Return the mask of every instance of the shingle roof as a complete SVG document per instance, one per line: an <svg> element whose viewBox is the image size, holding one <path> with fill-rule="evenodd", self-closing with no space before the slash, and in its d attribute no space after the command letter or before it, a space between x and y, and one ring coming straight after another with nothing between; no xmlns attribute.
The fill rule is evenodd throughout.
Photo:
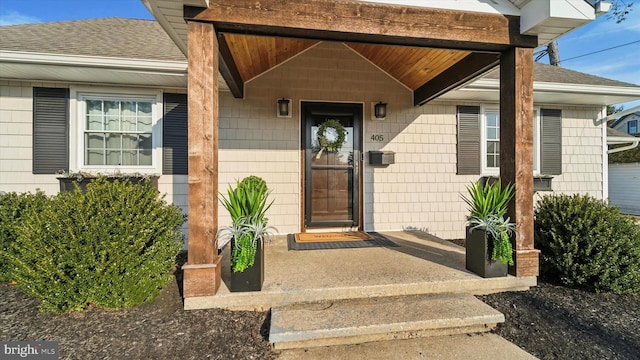
<svg viewBox="0 0 640 360"><path fill-rule="evenodd" d="M5 50L55 54L95 56L122 58L156 60L185 61L185 57L157 22L148 20L115 18L106 18L59 22L29 24L0 27L0 50Z"/></svg>
<svg viewBox="0 0 640 360"><path fill-rule="evenodd" d="M635 139L635 137L634 136L624 132L608 127L607 130L607 136L612 137L621 137Z"/></svg>
<svg viewBox="0 0 640 360"><path fill-rule="evenodd" d="M539 63L534 63L534 80L537 82L562 83L592 85L620 87L638 87L638 85L619 81L583 73L568 69ZM484 78L495 79L499 79L499 70L495 69L488 74Z"/></svg>
<svg viewBox="0 0 640 360"><path fill-rule="evenodd" d="M71 21L5 26L0 26L0 50L6 50L53 54L96 56L139 59L185 61L185 57L157 22L150 20L129 19L114 17ZM536 82L544 82L626 87L639 87L637 85L604 78L550 65L534 63L534 77ZM495 70L484 77L491 79L499 79L499 71Z"/></svg>

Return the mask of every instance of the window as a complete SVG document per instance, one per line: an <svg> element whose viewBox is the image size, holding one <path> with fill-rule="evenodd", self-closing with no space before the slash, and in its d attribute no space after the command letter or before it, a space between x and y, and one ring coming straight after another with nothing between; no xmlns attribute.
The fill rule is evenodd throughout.
<svg viewBox="0 0 640 360"><path fill-rule="evenodd" d="M500 124L499 113L495 105L491 108L482 108L478 106L457 106L457 115L456 174L461 175L485 175L494 176L499 174L499 128ZM562 174L562 110L556 109L545 109L535 108L533 112L534 174L557 175ZM497 132L494 137L493 130Z"/></svg>
<svg viewBox="0 0 640 360"><path fill-rule="evenodd" d="M90 98L85 98L85 127L84 146L85 150L84 165L131 166L152 166L152 102L148 100L137 100Z"/></svg>
<svg viewBox="0 0 640 360"><path fill-rule="evenodd" d="M500 125L499 112L491 110L484 113L485 140L484 144L485 148L486 159L485 168L499 168L500 160Z"/></svg>
<svg viewBox="0 0 640 360"><path fill-rule="evenodd" d="M481 114L482 142L481 141L482 162L482 174L491 175L495 175L499 174L500 160L500 114L498 109L484 108ZM534 158L533 160L534 174L539 174L539 154L541 146L539 133L540 125L539 109L535 108L533 114L533 123L534 127L533 142L533 147Z"/></svg>
<svg viewBox="0 0 640 360"><path fill-rule="evenodd" d="M157 91L126 89L104 88L104 92L98 93L93 89L72 89L72 99L75 103L71 123L74 127L77 137L71 139L73 149L71 162L75 169L96 173L121 172L155 174L162 172L162 151L158 150L162 145L162 130L158 123L162 113L162 93Z"/></svg>
<svg viewBox="0 0 640 360"><path fill-rule="evenodd" d="M632 134L637 134L638 132L638 120L632 120L627 123L627 133Z"/></svg>

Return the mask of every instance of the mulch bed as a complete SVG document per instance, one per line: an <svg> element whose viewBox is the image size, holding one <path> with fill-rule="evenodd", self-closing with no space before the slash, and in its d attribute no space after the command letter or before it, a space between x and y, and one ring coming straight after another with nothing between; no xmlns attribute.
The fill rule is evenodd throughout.
<svg viewBox="0 0 640 360"><path fill-rule="evenodd" d="M640 296L605 294L598 294L556 285L540 279L538 286L524 292L512 292L478 296L483 301L504 314L506 319L505 323L498 325L495 333L514 343L530 353L542 359L640 359Z"/></svg>
<svg viewBox="0 0 640 360"><path fill-rule="evenodd" d="M60 359L274 359L276 354L272 351L267 340L268 323L267 312L237 312L214 309L186 311L182 310L182 300L176 283L172 281L152 304L124 310L109 310L94 308L85 311L60 314L40 314L37 307L39 300L26 296L16 285L0 284L2 299L0 306L0 340L23 341L59 341Z"/></svg>
<svg viewBox="0 0 640 360"><path fill-rule="evenodd" d="M148 305L122 310L109 310L93 308L83 312L71 312L63 314L39 314L37 308L39 300L26 296L16 285L0 284L0 340L27 341L59 341L60 359L275 359L279 353L273 351L268 342L269 317L267 312L236 312L216 309L183 311L179 286L181 274L177 273L177 281L171 282L155 301ZM500 324L494 332L542 359L640 359L640 296L596 294L568 288L540 280L538 286L526 292L509 292L478 297L506 315L506 323Z"/></svg>

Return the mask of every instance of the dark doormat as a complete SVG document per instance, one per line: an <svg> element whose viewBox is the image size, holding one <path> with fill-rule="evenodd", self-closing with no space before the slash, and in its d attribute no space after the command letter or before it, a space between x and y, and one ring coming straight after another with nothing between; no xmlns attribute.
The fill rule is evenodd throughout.
<svg viewBox="0 0 640 360"><path fill-rule="evenodd" d="M288 250L310 250L333 249L363 248L376 247L399 247L394 242L377 233L368 233L374 238L370 240L363 240L355 241L351 240L345 241L335 241L335 240L324 242L296 242L295 234L288 234L287 236Z"/></svg>

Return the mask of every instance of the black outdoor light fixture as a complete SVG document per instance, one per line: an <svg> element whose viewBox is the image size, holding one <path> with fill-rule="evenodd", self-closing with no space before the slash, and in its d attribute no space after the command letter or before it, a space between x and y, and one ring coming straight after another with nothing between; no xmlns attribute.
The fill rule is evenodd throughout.
<svg viewBox="0 0 640 360"><path fill-rule="evenodd" d="M289 99L282 98L277 101L278 103L278 116L283 117L289 117L290 115L290 104L291 100Z"/></svg>
<svg viewBox="0 0 640 360"><path fill-rule="evenodd" d="M383 119L386 117L387 111L387 104L380 101L376 104L375 105L374 110L375 118L378 119Z"/></svg>

